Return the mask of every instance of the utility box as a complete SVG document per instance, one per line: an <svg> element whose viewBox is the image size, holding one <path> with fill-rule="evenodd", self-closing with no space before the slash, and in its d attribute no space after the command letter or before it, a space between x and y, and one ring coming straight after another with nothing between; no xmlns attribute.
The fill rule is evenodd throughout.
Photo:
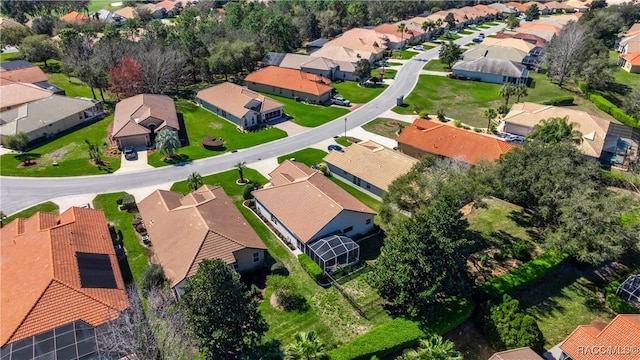
<svg viewBox="0 0 640 360"><path fill-rule="evenodd" d="M401 97L398 97L396 102L396 106L402 106L404 104L403 101L403 96L399 96Z"/></svg>

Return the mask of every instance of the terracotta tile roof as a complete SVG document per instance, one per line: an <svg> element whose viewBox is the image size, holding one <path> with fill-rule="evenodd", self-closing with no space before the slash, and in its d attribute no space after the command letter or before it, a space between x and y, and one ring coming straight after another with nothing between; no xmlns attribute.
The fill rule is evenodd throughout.
<svg viewBox="0 0 640 360"><path fill-rule="evenodd" d="M168 0L164 0L155 4L156 8L162 8L166 10L167 11L171 11L175 9L181 3Z"/></svg>
<svg viewBox="0 0 640 360"><path fill-rule="evenodd" d="M640 345L640 315L627 315L619 314L604 328L592 325L583 325L576 328L559 346L562 351L574 360L595 360L607 358L607 360L628 359L637 359L638 354L637 352ZM636 353L631 355L624 350L635 346Z"/></svg>
<svg viewBox="0 0 640 360"><path fill-rule="evenodd" d="M269 66L258 70L248 75L245 79L246 82L251 82L280 88L293 90L304 93L320 96L334 90L326 84L332 83L329 79L313 74L306 73L298 70L277 67L275 66Z"/></svg>
<svg viewBox="0 0 640 360"><path fill-rule="evenodd" d="M7 83L3 84L0 84L0 108L12 107L45 98L53 95L53 92L41 88L33 84L21 83Z"/></svg>
<svg viewBox="0 0 640 360"><path fill-rule="evenodd" d="M95 327L115 318L128 306L128 300L104 214L101 210L78 208L73 207L61 215L38 213L27 219L17 219L0 229L0 289L0 346L25 338L76 320L82 320ZM115 287L82 287L81 270L77 259L78 253L101 254L107 255L115 280Z"/></svg>
<svg viewBox="0 0 640 360"><path fill-rule="evenodd" d="M523 348L513 349L496 353L489 358L489 360L543 360L543 358L541 357L529 347L525 347Z"/></svg>
<svg viewBox="0 0 640 360"><path fill-rule="evenodd" d="M262 113L274 110L284 106L285 105L246 88L229 82L226 82L198 91L196 97L209 103L239 118L241 118L251 111L261 112Z"/></svg>
<svg viewBox="0 0 640 360"><path fill-rule="evenodd" d="M165 271L172 287L195 273L202 259L220 258L229 265L236 261L234 253L245 248L266 249L263 243L235 206L233 202L224 192L222 188L205 185L196 191L184 196L180 193L161 190L157 190L137 204L153 245L155 255Z"/></svg>
<svg viewBox="0 0 640 360"><path fill-rule="evenodd" d="M639 66L640 64L640 52L636 52L638 53L630 53L622 55L620 56L623 58L627 61L631 63L631 65L635 66Z"/></svg>
<svg viewBox="0 0 640 360"><path fill-rule="evenodd" d="M428 153L456 159L469 164L474 165L481 159L486 159L492 161L497 160L500 156L516 147L515 145L492 137L457 128L452 126L421 119L416 119L413 124L405 128L400 135L398 139L398 144L405 144Z"/></svg>
<svg viewBox="0 0 640 360"><path fill-rule="evenodd" d="M149 129L142 125L149 120L153 121L160 120L161 122L156 129L156 132L167 126L177 130L180 128L173 99L165 95L140 94L123 100L117 103L115 108L113 124L113 137L119 137L151 133Z"/></svg>
<svg viewBox="0 0 640 360"><path fill-rule="evenodd" d="M571 6L569 6L565 3L560 2L556 1L552 1L545 3L545 4L547 8L556 10L563 9L571 8Z"/></svg>
<svg viewBox="0 0 640 360"><path fill-rule="evenodd" d="M515 8L520 11L523 12L527 10L529 8L525 4L518 2L511 1L506 3L507 6Z"/></svg>
<svg viewBox="0 0 640 360"><path fill-rule="evenodd" d="M126 19L132 19L136 17L135 9L132 7L127 6L127 7L122 8L115 11L114 13Z"/></svg>
<svg viewBox="0 0 640 360"><path fill-rule="evenodd" d="M254 197L273 214L294 234L304 243L308 242L332 220L342 212L347 211L375 214L376 213L323 175L310 169L303 164L287 160L270 174L272 186L253 191Z"/></svg>
<svg viewBox="0 0 640 360"><path fill-rule="evenodd" d="M395 23L384 23L377 26L372 29L377 32L386 36L387 40L392 42L399 43L403 39L406 41L412 36L419 36L425 32L421 30L416 30L415 28L409 29L406 21L400 21ZM405 33L398 31L398 27L400 23L405 23Z"/></svg>
<svg viewBox="0 0 640 360"><path fill-rule="evenodd" d="M344 152L336 151L331 151L324 159L324 161L348 172L385 191L387 191L389 185L397 178L407 173L418 160L402 153L393 150L371 141L364 141L345 148Z"/></svg>
<svg viewBox="0 0 640 360"><path fill-rule="evenodd" d="M496 33L496 38L499 39L512 38L521 39L527 41L527 40L531 43L535 42L534 46L535 45L544 48L547 46L547 40L541 37L537 36L533 34L522 33L508 32L500 32ZM484 40L490 39L489 37Z"/></svg>
<svg viewBox="0 0 640 360"><path fill-rule="evenodd" d="M354 28L344 32L344 33L327 43L323 46L341 46L358 51L366 51L375 54L383 53L387 48L387 35L378 32L372 29Z"/></svg>
<svg viewBox="0 0 640 360"><path fill-rule="evenodd" d="M60 18L61 21L68 22L86 22L90 21L90 19L88 15L74 11L71 12L66 14L61 17Z"/></svg>
<svg viewBox="0 0 640 360"><path fill-rule="evenodd" d="M635 23L635 24L631 26L625 35L625 37L628 37L636 35L640 35L640 23Z"/></svg>
<svg viewBox="0 0 640 360"><path fill-rule="evenodd" d="M572 0L568 0L564 2L566 6L570 6L572 8L577 8L575 9L584 8L589 8L590 1Z"/></svg>
<svg viewBox="0 0 640 360"><path fill-rule="evenodd" d="M47 75L43 72L41 68L35 65L33 65L28 67L20 68L13 70L7 70L0 68L0 82L4 83L6 81L11 82L34 83L40 82L44 82L48 81Z"/></svg>
<svg viewBox="0 0 640 360"><path fill-rule="evenodd" d="M603 119L580 110L576 110L566 107L561 107L524 102L514 104L508 114L504 117L502 121L507 124L512 124L531 129L543 120L556 117L568 117L569 122L576 124L575 129L581 132L583 136L583 141L579 147L585 154L594 157L599 157L604 146L605 139L609 129L610 121Z"/></svg>
<svg viewBox="0 0 640 360"><path fill-rule="evenodd" d="M494 15L498 13L499 11L496 9L484 4L479 4L474 6L474 8L475 8L483 12L484 12L485 16L488 15Z"/></svg>

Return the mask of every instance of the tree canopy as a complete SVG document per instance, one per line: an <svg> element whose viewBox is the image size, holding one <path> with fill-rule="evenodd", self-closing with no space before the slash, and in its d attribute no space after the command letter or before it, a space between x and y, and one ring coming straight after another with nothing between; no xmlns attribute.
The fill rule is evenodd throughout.
<svg viewBox="0 0 640 360"><path fill-rule="evenodd" d="M449 69L461 56L462 54L461 46L450 41L442 45L439 54L439 58L442 63L446 64Z"/></svg>
<svg viewBox="0 0 640 360"><path fill-rule="evenodd" d="M527 140L534 141L539 141L547 144L568 141L578 145L582 143L583 137L582 139L583 134L579 131L575 129L575 123L569 123L568 117L556 118L544 119L533 127L531 132L526 136Z"/></svg>
<svg viewBox="0 0 640 360"><path fill-rule="evenodd" d="M206 259L201 262L195 275L188 279L184 289L182 300L186 310L188 326L199 345L205 359L235 359L242 353L248 353L252 351L259 345L264 334L269 327L258 310L256 301L240 280L240 276L229 266L220 259L212 260Z"/></svg>

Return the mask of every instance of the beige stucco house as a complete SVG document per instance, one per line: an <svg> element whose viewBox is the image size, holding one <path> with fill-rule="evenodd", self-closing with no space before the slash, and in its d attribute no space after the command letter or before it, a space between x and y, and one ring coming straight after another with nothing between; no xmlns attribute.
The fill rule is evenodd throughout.
<svg viewBox="0 0 640 360"><path fill-rule="evenodd" d="M154 137L161 129L169 129L175 131L179 131L180 127L173 99L165 95L140 94L123 100L116 104L114 115L112 134L112 138L117 141L119 148L130 146L137 147L147 147L152 145Z"/></svg>

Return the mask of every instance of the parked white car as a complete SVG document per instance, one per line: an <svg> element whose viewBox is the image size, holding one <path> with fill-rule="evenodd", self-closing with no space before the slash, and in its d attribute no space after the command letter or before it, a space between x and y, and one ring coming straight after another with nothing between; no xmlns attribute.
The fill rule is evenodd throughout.
<svg viewBox="0 0 640 360"><path fill-rule="evenodd" d="M345 106L351 106L351 105L350 101L345 99L342 97L336 97L332 99L332 103L336 105Z"/></svg>

